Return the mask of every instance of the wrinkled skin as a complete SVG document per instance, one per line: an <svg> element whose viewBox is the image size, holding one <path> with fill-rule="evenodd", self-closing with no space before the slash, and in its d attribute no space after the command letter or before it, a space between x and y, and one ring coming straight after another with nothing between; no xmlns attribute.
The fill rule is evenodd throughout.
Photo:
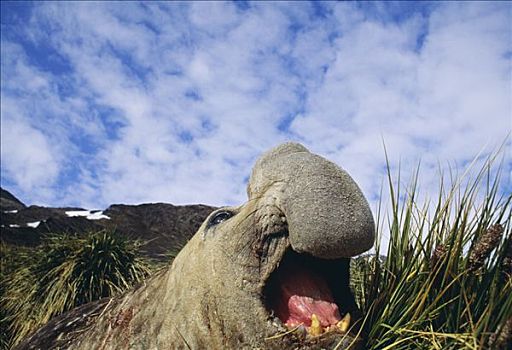
<svg viewBox="0 0 512 350"><path fill-rule="evenodd" d="M57 318L19 345L19 349L41 348L106 349L308 349L333 348L341 342L339 349L360 347L362 342L353 330L348 333L330 332L318 337L299 335L294 332L282 335L286 330L273 315L268 305L271 297L267 291L273 272L277 271L285 255L293 252L316 259L336 273L338 295L341 312L358 316L358 311L348 285L348 259L367 250L372 246L374 237L374 222L368 205L357 185L346 173L334 164L310 152L298 143L285 143L264 154L255 164L248 187L248 202L238 207L222 208L212 213L195 235L182 250L169 268L154 276L136 289L118 298L107 299L88 305Z"/></svg>

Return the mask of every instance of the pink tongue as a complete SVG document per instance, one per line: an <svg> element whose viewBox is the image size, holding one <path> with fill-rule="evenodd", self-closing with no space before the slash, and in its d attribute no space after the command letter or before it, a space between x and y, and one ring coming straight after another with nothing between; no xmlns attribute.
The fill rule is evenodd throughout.
<svg viewBox="0 0 512 350"><path fill-rule="evenodd" d="M280 276L280 289L278 293L279 301L275 310L276 314L287 326L292 327L302 324L309 327L311 324L311 316L315 314L323 327L335 324L341 319L338 307L335 303L331 292L325 280L316 275L309 269L302 267L300 271L294 270L287 271Z"/></svg>

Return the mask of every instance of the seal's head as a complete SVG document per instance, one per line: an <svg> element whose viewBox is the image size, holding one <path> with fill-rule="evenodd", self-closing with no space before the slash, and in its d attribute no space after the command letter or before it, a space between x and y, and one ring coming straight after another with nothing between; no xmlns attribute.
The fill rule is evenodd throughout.
<svg viewBox="0 0 512 350"><path fill-rule="evenodd" d="M210 310L200 322L211 325L234 349L245 344L257 345L266 348L296 348L334 344L345 336L346 341L352 340L344 334L343 318L348 312L357 317L357 308L349 288L349 258L368 250L374 243L374 221L367 202L358 187L346 172L333 163L310 152L300 144L286 143L267 152L256 162L248 186L248 202L241 206L222 208L212 213L175 263L187 265L188 274L196 275L197 279L188 288L200 286L203 291L196 296L203 311ZM283 336L275 336L294 328L298 330Z"/></svg>

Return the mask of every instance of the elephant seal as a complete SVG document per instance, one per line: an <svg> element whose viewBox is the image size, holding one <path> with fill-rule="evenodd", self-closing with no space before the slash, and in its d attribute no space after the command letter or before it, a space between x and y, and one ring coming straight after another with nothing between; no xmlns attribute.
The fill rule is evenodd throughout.
<svg viewBox="0 0 512 350"><path fill-rule="evenodd" d="M214 211L177 256L170 267L152 277L141 286L121 296L87 304L56 318L18 345L17 349L245 349L339 349L362 347L362 339L346 326L347 314L357 317L358 310L349 287L349 258L370 249L374 240L374 221L368 204L359 188L347 173L332 162L310 152L298 143L285 143L263 154L254 166L247 189L248 201L237 207L225 207Z"/></svg>

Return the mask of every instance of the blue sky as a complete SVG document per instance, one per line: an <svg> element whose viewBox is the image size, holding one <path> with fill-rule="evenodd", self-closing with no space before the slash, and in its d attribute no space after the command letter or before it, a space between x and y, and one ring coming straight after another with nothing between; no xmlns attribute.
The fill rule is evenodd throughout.
<svg viewBox="0 0 512 350"><path fill-rule="evenodd" d="M511 129L512 4L504 2L419 2L313 2L241 2L126 2L1 2L1 185L29 204L102 208L112 203L167 202L177 204L202 203L216 205L236 204L244 202L246 181L256 157L268 148L291 139L338 163L354 177L372 203L377 200L385 169L384 139L393 169L400 163L405 181L421 159L421 184L424 192L434 194L439 180L439 169L448 165L461 173L478 153L483 157L504 142ZM510 191L510 138L506 147L506 182Z"/></svg>

